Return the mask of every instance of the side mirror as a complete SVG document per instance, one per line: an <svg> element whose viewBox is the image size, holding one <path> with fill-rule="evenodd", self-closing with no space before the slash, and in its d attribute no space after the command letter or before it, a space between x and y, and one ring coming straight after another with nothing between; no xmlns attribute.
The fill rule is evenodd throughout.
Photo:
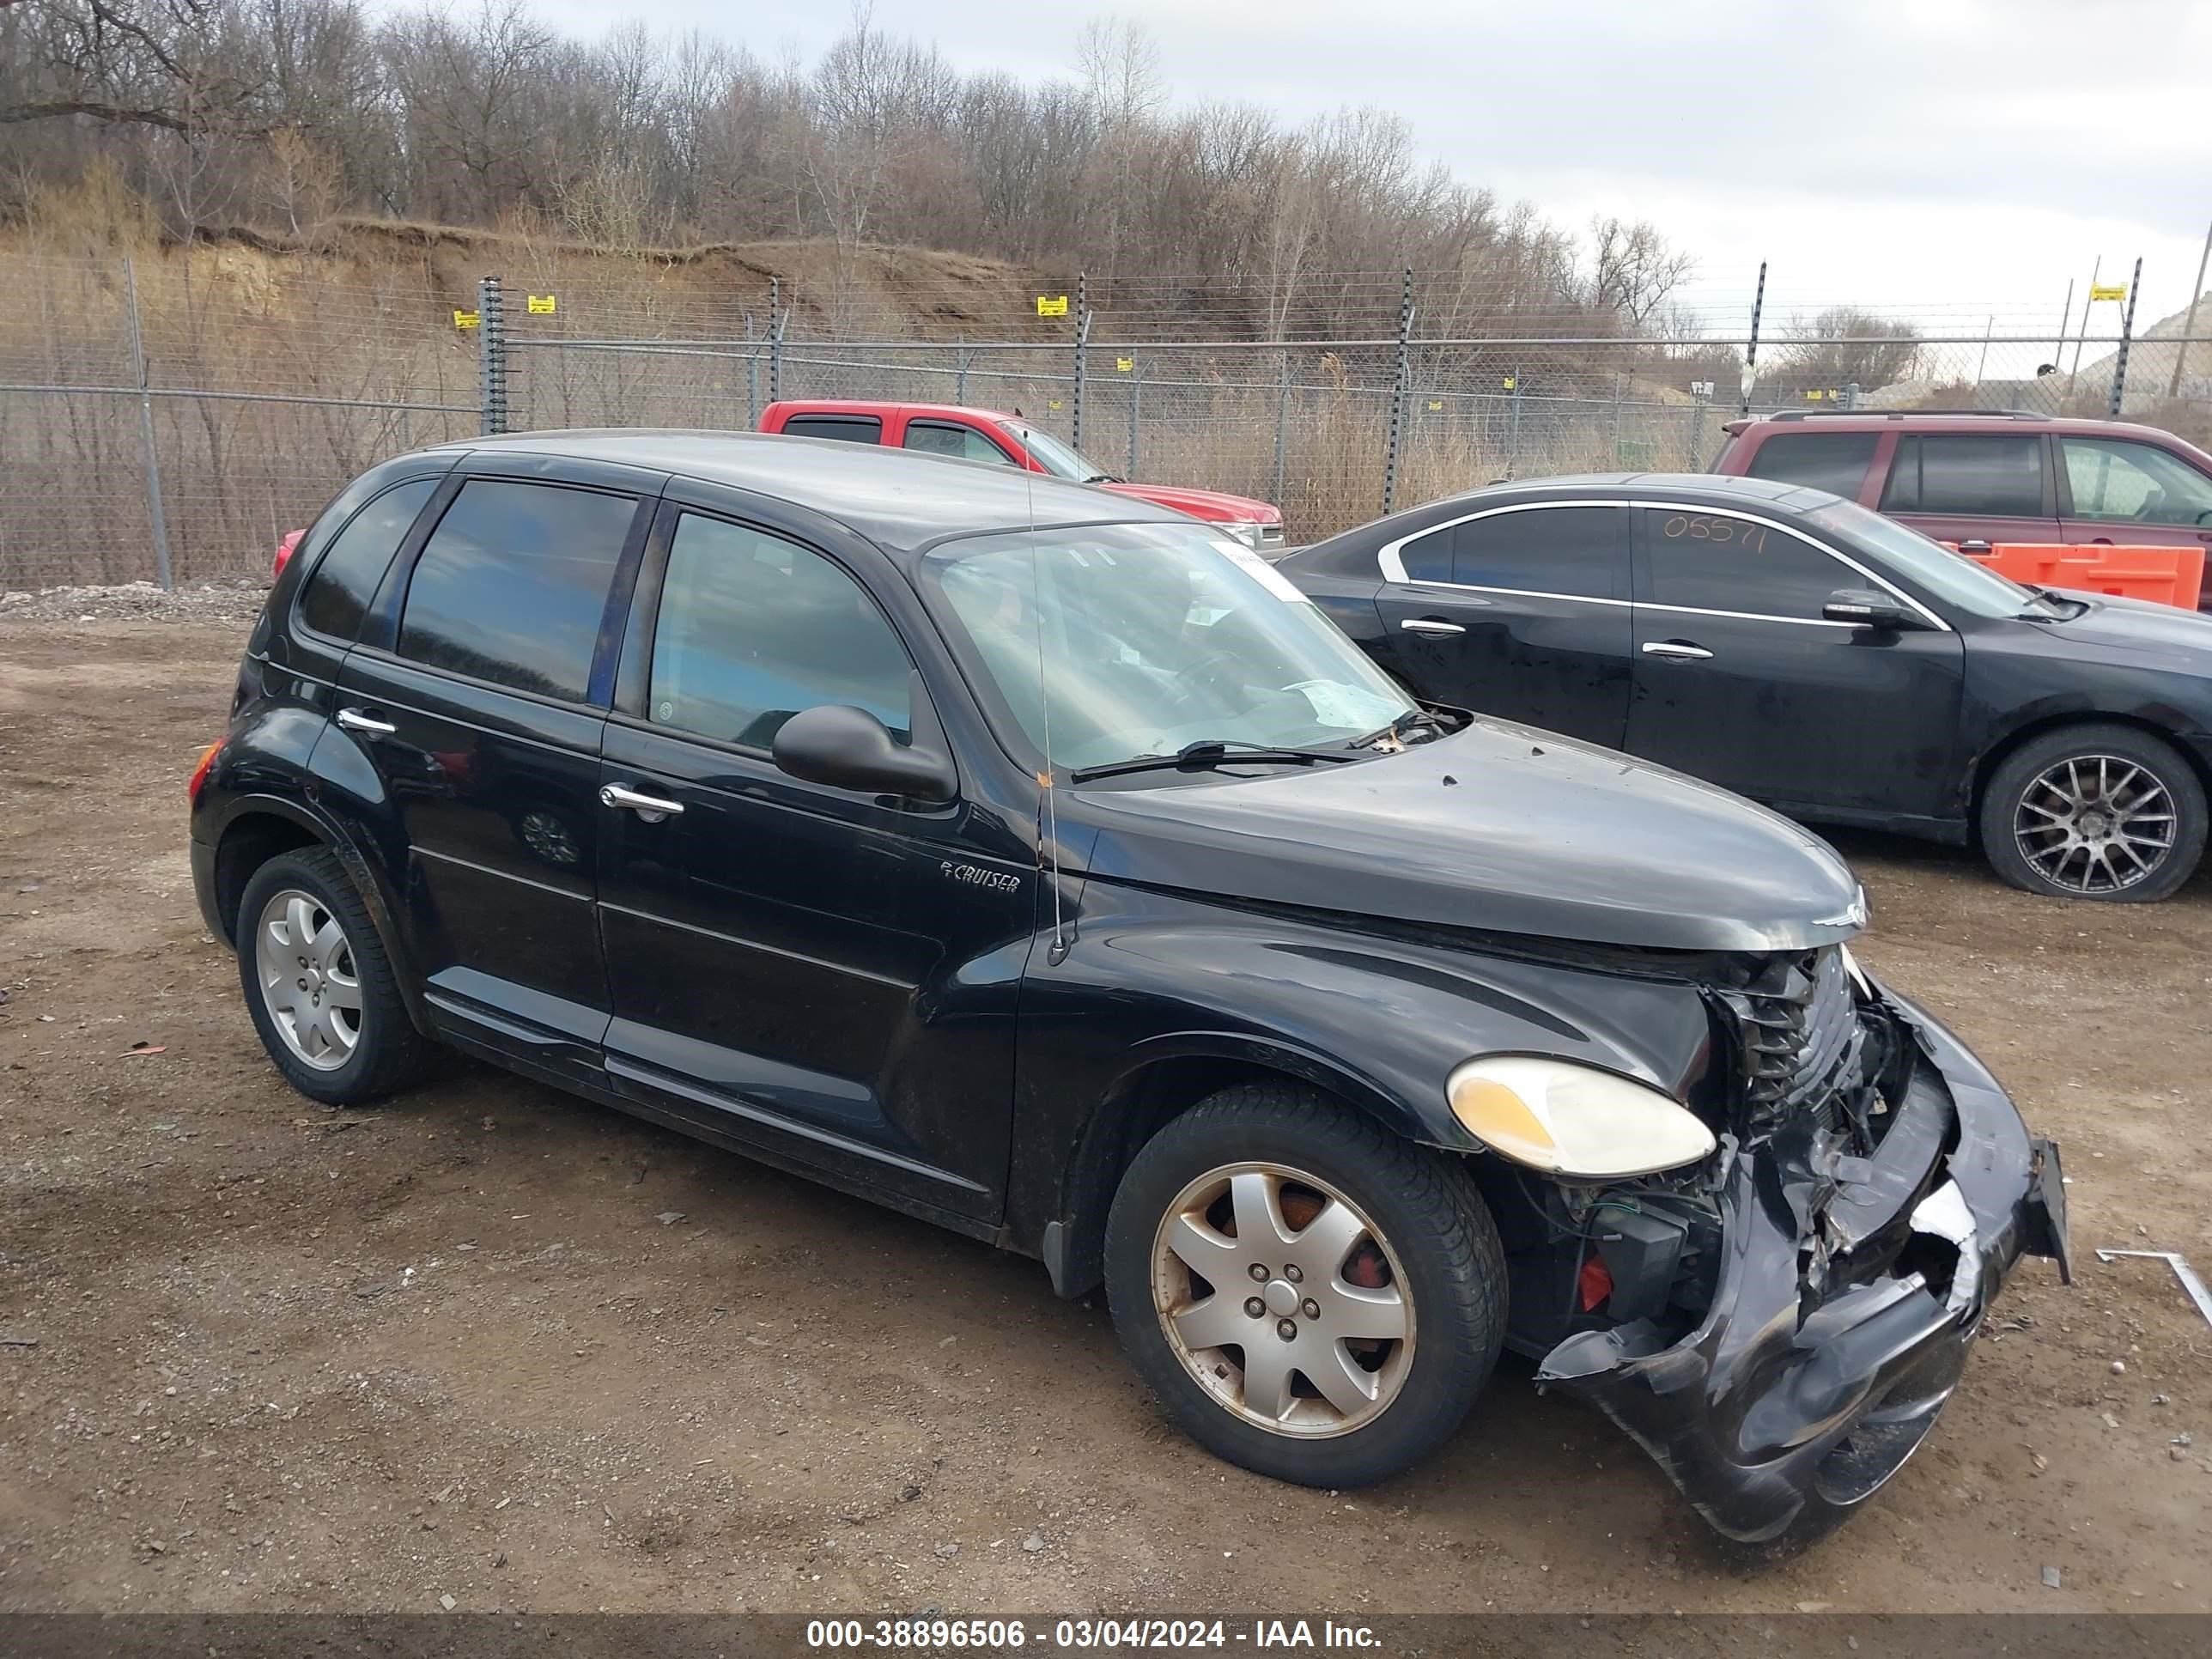
<svg viewBox="0 0 2212 1659"><path fill-rule="evenodd" d="M1875 589L1844 589L1832 593L1824 604L1822 614L1825 619L1879 630L1893 631L1919 626L1919 618L1891 594Z"/></svg>
<svg viewBox="0 0 2212 1659"><path fill-rule="evenodd" d="M780 728L772 744L772 757L779 769L804 781L860 792L890 794L935 805L955 799L957 778L949 757L933 750L900 745L880 720L861 708L847 705L820 705L794 713Z"/></svg>

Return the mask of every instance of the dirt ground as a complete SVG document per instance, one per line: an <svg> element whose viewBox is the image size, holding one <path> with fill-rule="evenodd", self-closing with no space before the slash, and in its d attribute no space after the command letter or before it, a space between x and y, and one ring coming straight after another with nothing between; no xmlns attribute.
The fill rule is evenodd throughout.
<svg viewBox="0 0 2212 1659"><path fill-rule="evenodd" d="M2212 1170L2204 1151L2212 1042L2212 880L2161 906L2063 906L2005 890L1961 854L1865 838L1845 846L1875 898L1866 959L1955 1024L2065 1150L2081 1274L2069 1291L2045 1262L2024 1263L1946 1417L1917 1459L1836 1538L1756 1577L1723 1559L1656 1469L1601 1419L1533 1390L1528 1364L1509 1358L1474 1419L1430 1466L1383 1488L1340 1496L1276 1485L1211 1461L1168 1428L1120 1359L1103 1306L1057 1301L1041 1267L458 1059L434 1084L376 1110L332 1114L288 1091L258 1050L228 952L204 933L190 893L182 786L198 748L221 732L241 623L0 621L0 1610L471 1610L1166 1613L1190 1610L2212 1610L2212 1334L2160 1263L2094 1261L2094 1245L2179 1250L2212 1273Z"/></svg>

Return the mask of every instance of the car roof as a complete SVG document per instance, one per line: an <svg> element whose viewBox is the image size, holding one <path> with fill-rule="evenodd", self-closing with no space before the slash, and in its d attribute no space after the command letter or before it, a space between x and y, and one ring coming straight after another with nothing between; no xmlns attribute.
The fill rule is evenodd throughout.
<svg viewBox="0 0 2212 1659"><path fill-rule="evenodd" d="M1786 430L1869 432L1923 429L1968 433L2045 431L2077 435L2125 436L2170 447L2177 445L2175 434L2139 423L2094 417L2053 416L2027 410L1783 410L1737 418L1724 423L1732 434L1757 429L1769 434Z"/></svg>
<svg viewBox="0 0 2212 1659"><path fill-rule="evenodd" d="M1797 512L1815 510L1841 499L1831 492L1796 483L1741 476L1698 473L1620 472L1572 475L1501 482L1445 499L1454 505L1504 504L1518 500L1551 500L1565 494L1602 499L1641 499L1727 501L1745 507L1762 506ZM1443 504L1430 502L1425 511Z"/></svg>
<svg viewBox="0 0 2212 1659"><path fill-rule="evenodd" d="M1143 501L1012 468L850 442L719 430L604 428L532 432L441 445L437 452L487 452L618 464L721 485L790 502L836 520L888 551L912 551L949 536L1054 525L1192 520L1186 515Z"/></svg>
<svg viewBox="0 0 2212 1659"><path fill-rule="evenodd" d="M887 415L902 411L910 418L941 417L993 423L1026 418L1012 413L979 406L878 400L823 398L780 399L770 407L791 415Z"/></svg>

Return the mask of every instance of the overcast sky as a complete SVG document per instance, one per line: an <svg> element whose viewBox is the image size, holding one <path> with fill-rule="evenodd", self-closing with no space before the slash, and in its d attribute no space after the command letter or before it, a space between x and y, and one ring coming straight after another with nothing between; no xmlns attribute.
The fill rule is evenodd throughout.
<svg viewBox="0 0 2212 1659"><path fill-rule="evenodd" d="M2054 330L2072 277L2077 313L2095 260L2110 283L2144 258L2139 327L2185 305L2212 208L2212 0L1121 0L1097 7L1023 0L875 0L878 26L933 42L959 67L1068 75L1085 19L1108 14L1142 22L1156 40L1174 99L1249 100L1297 123L1343 105L1375 105L1406 117L1420 147L1506 200L1527 198L1553 220L1578 228L1595 212L1650 218L1699 259L1693 297L1702 311L1747 307L1759 261L1770 261L1769 311L1783 317L1839 301L1869 304L1976 334L1994 311L1999 332ZM733 39L763 57L812 56L850 22L844 0L626 0L618 15ZM535 0L541 15L573 33L595 33L611 16L603 0ZM2093 330L2117 332L2118 307L2103 306Z"/></svg>

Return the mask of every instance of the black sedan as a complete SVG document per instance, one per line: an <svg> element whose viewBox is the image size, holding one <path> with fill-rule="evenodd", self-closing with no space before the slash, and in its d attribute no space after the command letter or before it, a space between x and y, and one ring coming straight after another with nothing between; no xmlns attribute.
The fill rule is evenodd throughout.
<svg viewBox="0 0 2212 1659"><path fill-rule="evenodd" d="M2101 900L2160 900L2186 881L2204 848L2212 761L2212 618L2140 601L2022 587L1865 508L1821 490L1755 479L1683 475L1612 475L1498 484L1376 521L1285 557L1278 567L1416 695L1582 738L1710 780L1804 820L1879 828L1978 847L2002 879L2033 892Z"/></svg>

